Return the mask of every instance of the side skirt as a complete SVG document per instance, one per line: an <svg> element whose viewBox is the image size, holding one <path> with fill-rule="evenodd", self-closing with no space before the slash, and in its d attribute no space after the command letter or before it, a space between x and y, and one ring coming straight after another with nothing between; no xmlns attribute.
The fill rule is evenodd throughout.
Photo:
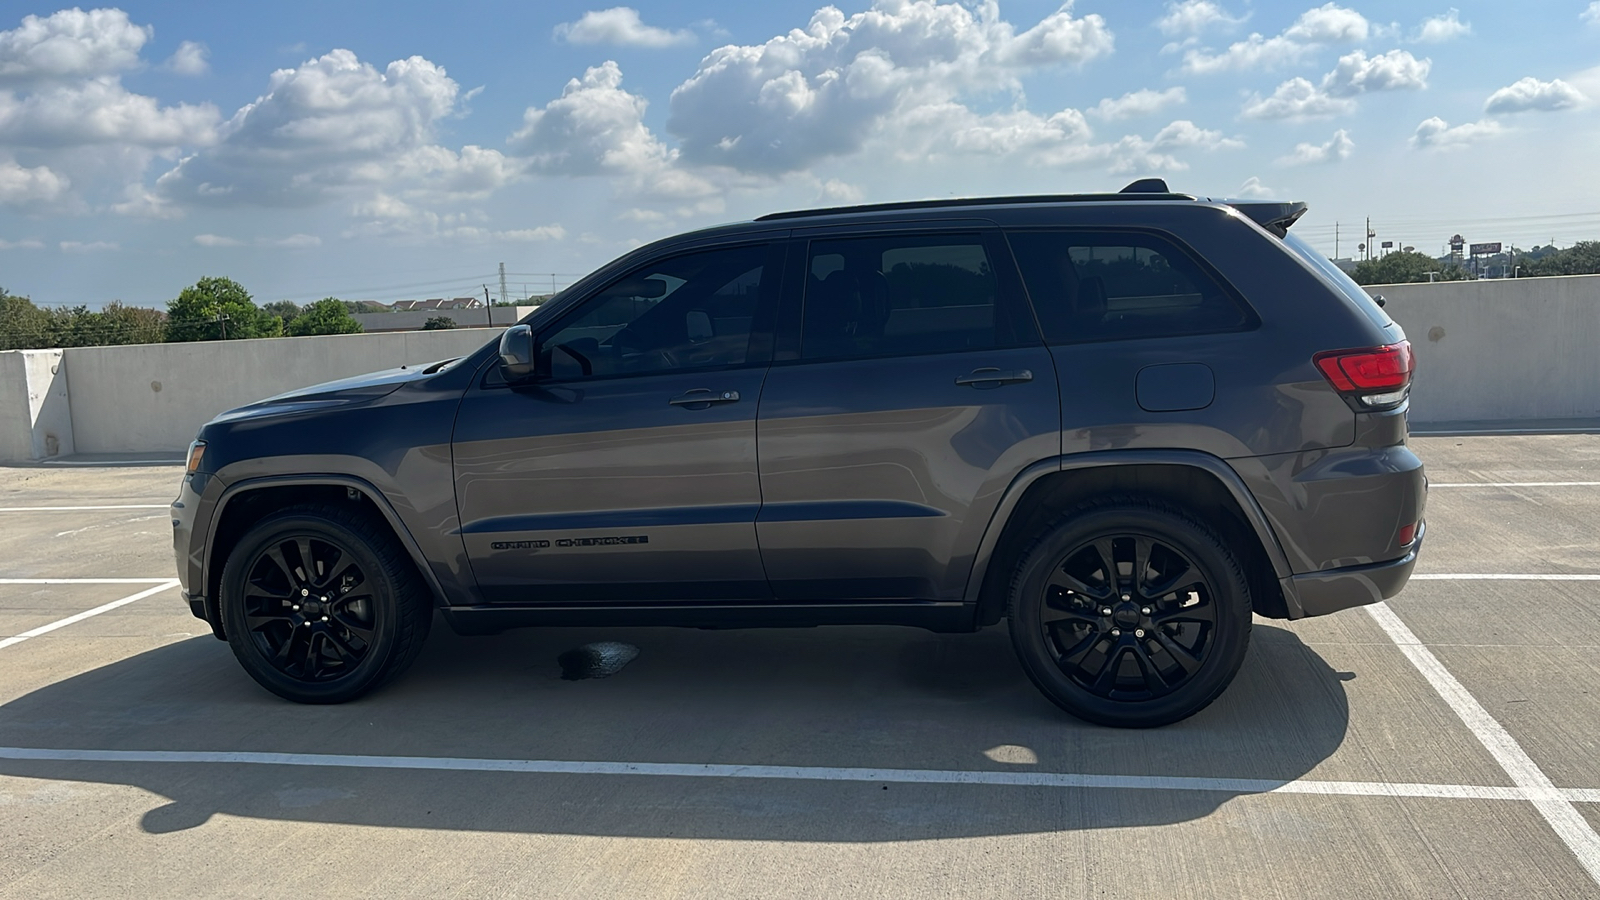
<svg viewBox="0 0 1600 900"><path fill-rule="evenodd" d="M492 606L450 607L440 610L451 628L461 635L489 634L520 627L610 626L615 627L666 626L714 629L792 627L810 627L826 625L894 625L918 627L937 632L969 632L976 629L975 606L967 603L915 601L893 602L872 601L804 604L750 603L606 605L600 604L523 607Z"/></svg>

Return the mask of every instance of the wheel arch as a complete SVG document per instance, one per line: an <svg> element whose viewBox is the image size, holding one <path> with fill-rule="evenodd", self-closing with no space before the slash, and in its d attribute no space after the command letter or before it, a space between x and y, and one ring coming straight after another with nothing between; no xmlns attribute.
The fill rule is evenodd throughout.
<svg viewBox="0 0 1600 900"><path fill-rule="evenodd" d="M1167 501L1190 511L1220 531L1230 545L1242 548L1255 613L1271 618L1298 618L1304 615L1291 581L1288 561L1262 510L1237 474L1223 459L1199 451L1165 450L1128 450L1077 454L1039 462L1018 474L999 503L981 542L967 583L966 600L975 607L977 627L995 624L1004 615L1010 576L1031 536L1055 514L1089 498L1113 493L1137 495Z"/></svg>
<svg viewBox="0 0 1600 900"><path fill-rule="evenodd" d="M353 502L370 504L403 547L437 607L447 606L446 593L415 539L386 496L369 482L355 476L334 474L274 476L245 480L229 485L219 498L208 527L203 571L206 620L219 638L225 637L220 611L220 583L223 566L228 554L253 524L272 511L292 504L306 502Z"/></svg>

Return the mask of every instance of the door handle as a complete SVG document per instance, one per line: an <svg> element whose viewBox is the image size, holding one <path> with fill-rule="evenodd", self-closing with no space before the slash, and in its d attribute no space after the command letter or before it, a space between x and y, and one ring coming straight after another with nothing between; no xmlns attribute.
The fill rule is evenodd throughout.
<svg viewBox="0 0 1600 900"><path fill-rule="evenodd" d="M997 368L988 367L978 369L967 375L960 376L955 379L955 384L959 386L998 386L1006 384L1033 381L1033 375L1031 370L1023 369L1003 371Z"/></svg>
<svg viewBox="0 0 1600 900"><path fill-rule="evenodd" d="M735 390L728 390L719 392L704 388L691 390L668 401L670 405L694 408L706 408L713 404L736 402L740 400L740 393Z"/></svg>

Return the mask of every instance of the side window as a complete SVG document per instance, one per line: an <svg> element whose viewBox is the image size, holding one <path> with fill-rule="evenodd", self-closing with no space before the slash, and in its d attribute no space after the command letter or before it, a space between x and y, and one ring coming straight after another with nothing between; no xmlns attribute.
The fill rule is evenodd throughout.
<svg viewBox="0 0 1600 900"><path fill-rule="evenodd" d="M812 241L807 259L800 353L801 359L840 359L984 349L1015 345L1028 330L1018 325L1003 303L995 270L981 234L850 238Z"/></svg>
<svg viewBox="0 0 1600 900"><path fill-rule="evenodd" d="M1197 264L1168 240L1145 233L1103 233L1068 231L1016 231L1007 236L1041 325L1050 344L1223 332L1251 326L1254 317Z"/></svg>
<svg viewBox="0 0 1600 900"><path fill-rule="evenodd" d="M559 380L742 365L749 362L752 328L764 287L771 289L770 279L765 279L770 245L751 245L689 254L659 261L623 276L576 308L540 337L541 370Z"/></svg>

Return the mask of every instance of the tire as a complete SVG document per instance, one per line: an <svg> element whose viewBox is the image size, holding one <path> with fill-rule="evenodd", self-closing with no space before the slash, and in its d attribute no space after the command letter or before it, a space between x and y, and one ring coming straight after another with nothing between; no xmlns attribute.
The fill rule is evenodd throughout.
<svg viewBox="0 0 1600 900"><path fill-rule="evenodd" d="M409 558L385 524L351 507L309 503L287 508L258 522L238 541L224 565L219 602L229 643L240 664L261 686L286 699L311 705L347 702L400 675L417 657L431 625L432 607Z"/></svg>
<svg viewBox="0 0 1600 900"><path fill-rule="evenodd" d="M1009 627L1015 649L1027 674L1042 693L1067 712L1092 723L1118 727L1156 727L1181 720L1208 706L1232 681L1244 659L1251 629L1251 598L1243 568L1216 531L1167 504L1135 498L1112 498L1086 503L1055 518L1024 552L1010 585ZM1139 553L1145 561L1140 578L1133 577Z"/></svg>

